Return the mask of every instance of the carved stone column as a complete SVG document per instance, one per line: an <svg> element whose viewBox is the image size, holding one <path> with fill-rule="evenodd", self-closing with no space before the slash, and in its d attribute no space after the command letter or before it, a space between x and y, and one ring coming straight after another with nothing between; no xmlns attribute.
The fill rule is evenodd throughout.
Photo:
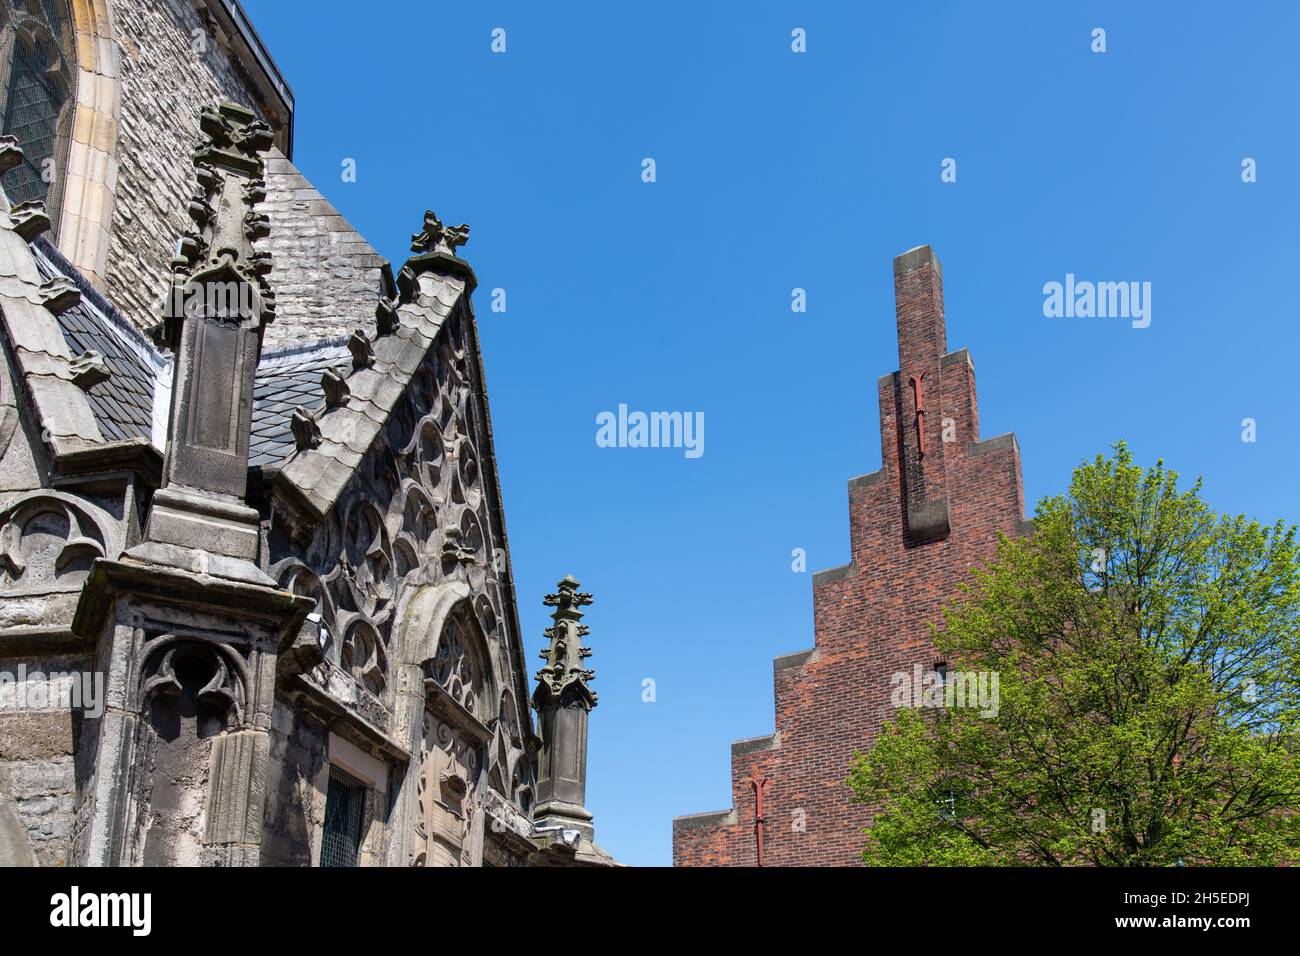
<svg viewBox="0 0 1300 956"><path fill-rule="evenodd" d="M175 375L162 487L154 496L143 541L114 560L97 559L81 596L73 628L96 643L97 668L106 673L107 706L96 727L96 776L78 803L78 862L94 865L256 865L259 861L277 656L292 641L314 601L279 588L255 563L260 544L260 517L244 502L253 388L263 329L273 316L273 298L265 279L271 260L253 246L268 230L255 205L265 197L260 153L272 143L269 128L243 107L223 106L200 114L205 140L193 154L198 188L188 210L196 226L179 241L174 280L157 337L175 353Z"/></svg>
<svg viewBox="0 0 1300 956"><path fill-rule="evenodd" d="M258 514L243 503L246 486L254 381L264 328L274 318L274 297L265 279L272 266L269 255L254 248L254 241L269 234L268 219L255 208L267 196L260 153L271 146L271 130L244 108L226 105L201 113L201 128L208 138L193 154L198 187L188 209L195 226L181 238L173 264L174 277L156 337L175 354L175 372L162 488L155 496L140 557L173 565L187 561L184 551L202 550L219 557L209 572L245 578L248 570L225 558L248 562L256 557L259 540Z"/></svg>
<svg viewBox="0 0 1300 956"><path fill-rule="evenodd" d="M539 764L538 799L534 817L538 827L557 826L582 831L590 838L593 833L592 814L585 807L585 798L588 714L596 704L597 696L588 686L595 674L582 663L592 652L580 642L590 629L579 622L583 615L581 608L592 603L592 595L578 591L579 582L570 576L558 582L557 593L545 596L545 603L554 608L552 626L546 630L551 644L540 653L546 662L536 676L538 683L532 699L539 718L539 731L542 742Z"/></svg>

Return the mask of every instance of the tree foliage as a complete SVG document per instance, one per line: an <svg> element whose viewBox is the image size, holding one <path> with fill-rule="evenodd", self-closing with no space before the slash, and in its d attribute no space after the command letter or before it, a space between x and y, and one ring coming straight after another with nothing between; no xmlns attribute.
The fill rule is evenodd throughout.
<svg viewBox="0 0 1300 956"><path fill-rule="evenodd" d="M899 709L867 754L857 755L848 781L857 799L877 807L863 859L875 865L1071 865L1272 864L1300 862L1300 754L1300 567L1295 528L1215 515L1200 496L1200 481L1184 492L1162 462L1143 470L1122 445L1075 470L1068 494L1040 502L1032 536L1001 540L996 555L946 614L934 638L952 671L997 673L1000 700L992 718L973 708Z"/></svg>

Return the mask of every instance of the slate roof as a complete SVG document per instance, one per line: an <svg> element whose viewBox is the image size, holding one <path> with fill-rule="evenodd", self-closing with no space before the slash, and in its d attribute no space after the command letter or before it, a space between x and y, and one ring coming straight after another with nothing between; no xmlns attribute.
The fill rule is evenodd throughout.
<svg viewBox="0 0 1300 956"><path fill-rule="evenodd" d="M112 377L88 389L87 398L102 435L109 441L153 437L154 398L170 403L170 388L157 389L159 378L169 381L170 354L161 351L80 274L44 236L32 244L33 255L44 279L60 274L73 280L82 292L81 303L57 317L70 353L76 357L91 349L103 357ZM344 337L263 352L256 375L251 427L250 466L277 469L294 450L290 419L298 405L311 412L325 401L320 377L330 367L346 374L352 362Z"/></svg>
<svg viewBox="0 0 1300 956"><path fill-rule="evenodd" d="M269 221L270 233L261 245L272 257L274 266L269 278L276 294L276 321L265 330L263 350L277 350L340 336L350 336L355 329L373 330L378 299L397 295L390 265L286 157L274 148L265 157L266 198L257 208Z"/></svg>
<svg viewBox="0 0 1300 956"><path fill-rule="evenodd" d="M352 360L344 338L291 348L263 352L255 380L249 466L277 467L295 450L290 421L295 408L300 406L310 413L325 401L320 379L327 369L333 368L346 375Z"/></svg>
<svg viewBox="0 0 1300 956"><path fill-rule="evenodd" d="M44 280L59 275L72 279L81 291L81 304L58 315L58 322L71 354L77 357L90 349L101 355L112 377L86 390L87 398L102 435L109 441L152 437L155 382L169 361L75 269L43 235L32 246L33 256Z"/></svg>

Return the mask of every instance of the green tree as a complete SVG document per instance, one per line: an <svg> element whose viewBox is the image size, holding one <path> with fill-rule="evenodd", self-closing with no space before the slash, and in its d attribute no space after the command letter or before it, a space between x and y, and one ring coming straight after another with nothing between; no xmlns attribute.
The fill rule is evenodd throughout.
<svg viewBox="0 0 1300 956"><path fill-rule="evenodd" d="M848 782L858 800L878 808L867 834L864 862L877 865L1267 865L1300 862L1300 757L1296 749L1300 704L1300 571L1295 526L1264 527L1243 517L1216 516L1200 497L1200 483L1179 492L1176 475L1162 466L1141 469L1121 442L1113 455L1076 468L1068 494L1040 502L1032 536L1000 541L995 560L979 570L934 636L952 671L998 674L996 717L970 707L900 708L867 754L856 754Z"/></svg>

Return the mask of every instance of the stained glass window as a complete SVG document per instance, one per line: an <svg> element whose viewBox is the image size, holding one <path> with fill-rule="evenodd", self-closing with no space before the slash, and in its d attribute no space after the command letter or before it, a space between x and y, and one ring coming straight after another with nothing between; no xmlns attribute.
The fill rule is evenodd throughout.
<svg viewBox="0 0 1300 956"><path fill-rule="evenodd" d="M15 137L24 154L23 162L3 176L3 186L11 202L43 201L52 223L57 227L75 104L75 38L67 0L7 0L0 8L0 134Z"/></svg>

